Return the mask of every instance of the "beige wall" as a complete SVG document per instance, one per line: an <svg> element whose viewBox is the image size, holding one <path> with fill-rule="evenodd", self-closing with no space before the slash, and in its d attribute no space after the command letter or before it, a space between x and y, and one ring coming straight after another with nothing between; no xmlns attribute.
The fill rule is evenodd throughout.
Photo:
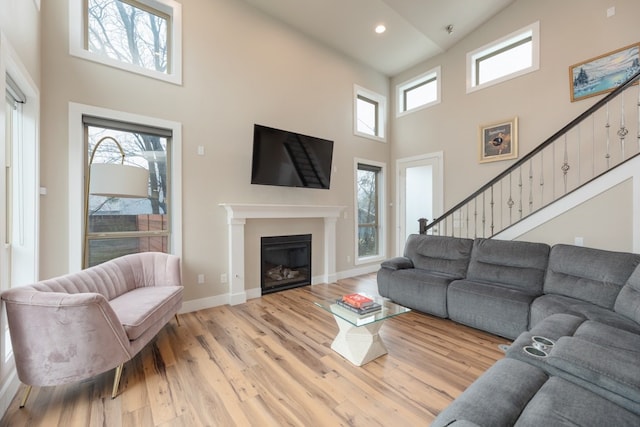
<svg viewBox="0 0 640 427"><path fill-rule="evenodd" d="M535 229L518 237L517 240L543 242L552 245L557 243L576 244L576 237L582 238L584 246L617 251L633 251L633 236L631 232L633 224L633 208L632 204L633 196L633 181L629 179L613 187L609 190L591 199L556 217Z"/></svg>
<svg viewBox="0 0 640 427"><path fill-rule="evenodd" d="M353 157L361 157L384 162L389 159L389 146L352 135L352 100L354 83L386 95L389 79L308 40L237 0L182 0L183 26L183 86L177 86L69 56L67 1L43 2L43 90L42 121L42 184L49 189L42 202L41 276L48 277L66 272L68 262L67 200L80 195L67 195L68 103L74 102L170 120L182 123L183 143L183 266L187 300L225 294L229 287L219 283L220 274L228 270L226 211L217 204L226 202L336 205L347 206L348 219L340 218L337 225L339 237L337 271L348 270L347 255L353 260ZM330 191L250 185L252 135L254 122L334 140L334 172ZM322 265L322 253L314 245L313 265ZM195 285L198 274L205 274L206 284ZM197 156L198 145L205 146L206 156ZM247 282L247 288L258 286Z"/></svg>
<svg viewBox="0 0 640 427"><path fill-rule="evenodd" d="M634 0L606 2L597 0L519 0L447 52L390 79L313 42L236 0L183 0L183 85L177 86L68 56L68 1L43 2L41 36L32 2L0 1L0 10L17 10L20 20L0 16L0 23L36 80L41 82L41 183L49 192L41 200L41 278L66 273L69 232L67 222L69 198L80 196L67 193L68 103L75 102L180 122L183 126L183 258L187 300L225 294L228 286L217 283L221 273L227 272L227 232L225 211L217 205L224 202L346 205L348 217L338 219L337 271L352 269L354 252L353 217L353 157L385 162L391 168L395 159L443 150L445 154L445 208L453 205L510 163L477 164L477 125L519 115L521 153L527 152L589 106L595 101L569 102L567 67L572 64L640 40L634 16L640 12L640 4ZM252 126L254 122L335 140L335 170L330 191L253 186L249 183ZM437 106L390 122L391 144L381 144L352 135L352 96L354 83L386 95L396 84L441 64L443 102ZM465 53L535 21L541 20L541 69L534 73L469 95L465 94ZM590 221L569 221L573 230L566 236L584 236L589 247L592 241L586 229ZM626 191L613 191L606 203L625 204ZM247 230L247 245L253 247L258 233L251 224ZM322 253L315 242L313 265L322 265ZM256 281L258 265L248 269L248 279ZM548 242L552 230L542 232L534 238ZM617 15L606 19L606 8L616 6ZM208 281L203 285L195 285L197 275L203 273ZM268 223L267 229L280 233L281 224ZM196 148L204 144L207 155L197 157ZM393 211L389 209L388 230L393 230ZM584 214L589 218L592 204L583 204ZM317 224L307 225L315 237ZM249 258L256 258L255 249L250 249ZM42 68L40 62L40 36L42 45ZM28 26L16 25L23 18ZM396 188L391 178L387 188ZM295 233L305 226L295 224ZM465 179L458 178L464 169ZM258 286L247 282L247 288Z"/></svg>
<svg viewBox="0 0 640 427"><path fill-rule="evenodd" d="M447 52L393 78L391 88L395 91L395 85L439 65L442 67L442 102L437 106L394 120L392 128L392 160L442 150L444 154L444 194L445 210L453 206L509 165L512 161L478 164L478 126L518 116L520 155L530 151L594 103L598 98L570 103L568 70L569 66L640 40L636 18L640 13L640 2L633 0L604 1L600 0L518 0ZM466 53L539 20L540 24L541 48L540 69L533 73L466 95ZM574 236L588 236L592 225L585 221L568 223ZM550 240L554 230L550 229L534 236L542 240ZM613 206L626 203L627 194L615 193L623 199L610 200ZM608 246L627 247L628 241L612 242L608 240ZM617 15L606 18L606 9L615 5ZM582 211L585 217L594 217L590 211Z"/></svg>
<svg viewBox="0 0 640 427"><path fill-rule="evenodd" d="M38 85L40 81L40 16L34 0L0 0L0 32L6 37L33 81Z"/></svg>

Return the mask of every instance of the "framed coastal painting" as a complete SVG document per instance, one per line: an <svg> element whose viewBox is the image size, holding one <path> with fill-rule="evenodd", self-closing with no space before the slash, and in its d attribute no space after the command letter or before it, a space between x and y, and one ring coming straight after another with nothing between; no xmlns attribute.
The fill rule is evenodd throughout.
<svg viewBox="0 0 640 427"><path fill-rule="evenodd" d="M582 62L573 65L569 67L570 88L571 100L573 102L586 98L609 92L626 81L637 72L640 70L640 43L636 43Z"/></svg>
<svg viewBox="0 0 640 427"><path fill-rule="evenodd" d="M518 117L514 118L507 120L480 126L479 131L479 162L481 163L513 159L518 157L517 131Z"/></svg>

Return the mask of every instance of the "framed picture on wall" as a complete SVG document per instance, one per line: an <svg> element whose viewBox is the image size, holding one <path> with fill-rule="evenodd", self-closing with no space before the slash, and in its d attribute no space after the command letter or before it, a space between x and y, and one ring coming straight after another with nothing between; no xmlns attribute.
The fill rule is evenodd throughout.
<svg viewBox="0 0 640 427"><path fill-rule="evenodd" d="M570 89L571 101L574 102L586 98L609 92L626 81L633 75L640 70L640 43L636 43L582 62L569 66Z"/></svg>
<svg viewBox="0 0 640 427"><path fill-rule="evenodd" d="M483 163L517 158L518 154L517 133L517 129L518 117L512 119L486 125L480 126L479 131L479 162Z"/></svg>

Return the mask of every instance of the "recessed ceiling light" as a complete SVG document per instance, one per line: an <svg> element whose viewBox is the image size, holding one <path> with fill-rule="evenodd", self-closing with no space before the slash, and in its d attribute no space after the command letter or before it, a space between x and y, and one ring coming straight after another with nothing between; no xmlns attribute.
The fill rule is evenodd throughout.
<svg viewBox="0 0 640 427"><path fill-rule="evenodd" d="M385 32L386 30L386 26L382 24L380 24L376 26L375 31L377 34L381 34Z"/></svg>

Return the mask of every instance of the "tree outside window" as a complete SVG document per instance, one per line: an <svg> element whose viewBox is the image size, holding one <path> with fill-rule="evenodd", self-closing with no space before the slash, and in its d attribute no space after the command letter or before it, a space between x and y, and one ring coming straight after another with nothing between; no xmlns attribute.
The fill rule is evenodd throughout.
<svg viewBox="0 0 640 427"><path fill-rule="evenodd" d="M167 155L168 137L139 132L123 130L117 130L94 126L87 126L88 144L87 158L99 140L105 136L111 136L119 142L125 153L125 164L135 165L149 170L149 196L145 198L124 198L89 195L88 238L89 242L87 266L92 266L125 254L150 251L169 252L169 227ZM117 146L108 142L100 145L95 155L93 163L120 163L121 156Z"/></svg>
<svg viewBox="0 0 640 427"><path fill-rule="evenodd" d="M163 14L158 11L132 1L110 0L87 0L88 21L86 41L88 51L150 70L168 73L169 55L168 35L169 16Z"/></svg>
<svg viewBox="0 0 640 427"><path fill-rule="evenodd" d="M357 190L358 250L358 258L379 255L379 176L381 171L380 167L358 163L356 188Z"/></svg>

